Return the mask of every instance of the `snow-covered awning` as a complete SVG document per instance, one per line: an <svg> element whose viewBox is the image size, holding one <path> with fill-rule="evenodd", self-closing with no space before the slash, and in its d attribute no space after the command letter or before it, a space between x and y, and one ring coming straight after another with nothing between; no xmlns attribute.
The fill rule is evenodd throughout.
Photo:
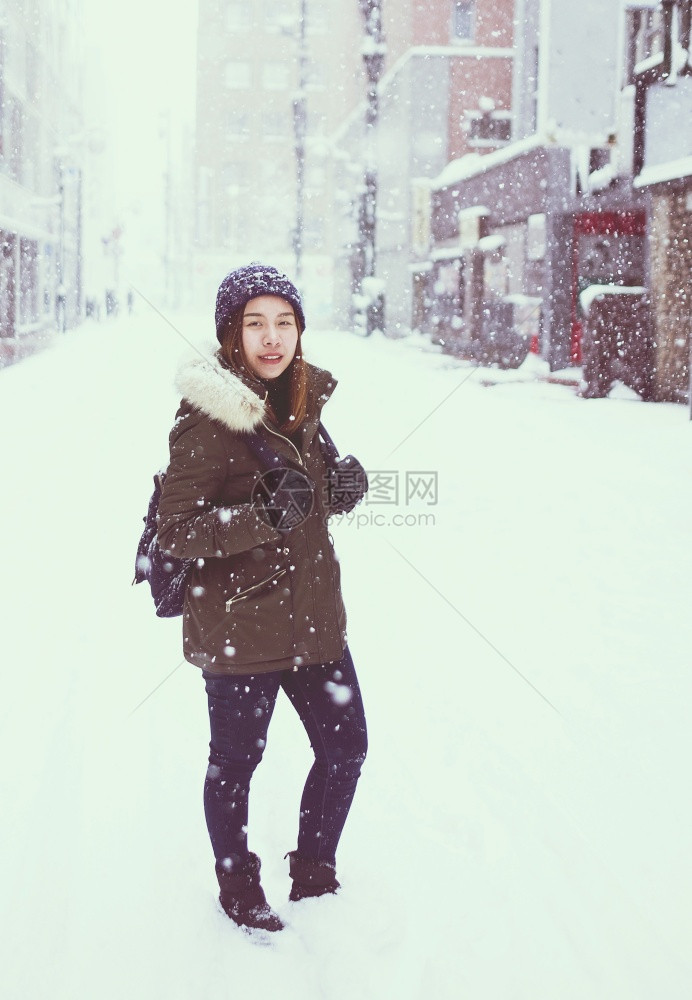
<svg viewBox="0 0 692 1000"><path fill-rule="evenodd" d="M503 296L503 302L508 303L522 307L531 308L536 308L542 305L543 299L538 296L531 296L520 293L515 293Z"/></svg>
<svg viewBox="0 0 692 1000"><path fill-rule="evenodd" d="M587 316L594 301L602 296L611 295L641 295L646 294L647 290L644 286L626 286L611 284L594 284L584 289L579 296L580 306Z"/></svg>
<svg viewBox="0 0 692 1000"><path fill-rule="evenodd" d="M686 178L692 176L692 156L687 156L682 158L655 165L644 167L640 174L634 179L633 184L634 188L642 188L653 185Z"/></svg>
<svg viewBox="0 0 692 1000"><path fill-rule="evenodd" d="M435 262L448 260L461 259L468 248L457 245L449 247L441 247L431 252L430 257L431 261Z"/></svg>
<svg viewBox="0 0 692 1000"><path fill-rule="evenodd" d="M608 163L589 174L588 179L588 187L591 192L600 192L605 190L613 184L616 178L612 163Z"/></svg>
<svg viewBox="0 0 692 1000"><path fill-rule="evenodd" d="M57 242L58 236L41 226L23 219L0 213L0 227L8 232L13 233L33 239L42 240L46 242Z"/></svg>
<svg viewBox="0 0 692 1000"><path fill-rule="evenodd" d="M431 183L432 190L439 190L492 169L500 165L510 162L514 159L550 143L544 136L537 134L511 144L493 152L483 155L472 153L451 161Z"/></svg>
<svg viewBox="0 0 692 1000"><path fill-rule="evenodd" d="M477 244L477 249L485 254L491 254L500 250L506 245L506 238L500 234L492 234L480 239Z"/></svg>

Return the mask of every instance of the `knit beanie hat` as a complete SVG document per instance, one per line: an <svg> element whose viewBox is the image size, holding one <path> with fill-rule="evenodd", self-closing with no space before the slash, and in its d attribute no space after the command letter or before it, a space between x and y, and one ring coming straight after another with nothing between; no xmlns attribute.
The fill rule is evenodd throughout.
<svg viewBox="0 0 692 1000"><path fill-rule="evenodd" d="M225 330L232 313L255 297L266 295L276 295L288 301L294 308L302 329L306 324L300 294L295 286L286 275L280 272L274 267L257 262L252 263L231 271L222 281L217 294L215 316L217 338L221 344Z"/></svg>

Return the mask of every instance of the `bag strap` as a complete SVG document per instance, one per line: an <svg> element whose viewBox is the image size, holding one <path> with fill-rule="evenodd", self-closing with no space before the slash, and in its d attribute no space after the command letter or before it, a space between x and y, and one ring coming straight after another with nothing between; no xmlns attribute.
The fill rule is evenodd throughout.
<svg viewBox="0 0 692 1000"><path fill-rule="evenodd" d="M246 435L246 442L252 451L266 470L278 467L284 464L284 459L272 448L268 445L258 433L254 432Z"/></svg>
<svg viewBox="0 0 692 1000"><path fill-rule="evenodd" d="M320 422L318 432L324 443L326 451L327 451L330 464L335 464L339 459L339 452L334 442L326 430L322 422Z"/></svg>

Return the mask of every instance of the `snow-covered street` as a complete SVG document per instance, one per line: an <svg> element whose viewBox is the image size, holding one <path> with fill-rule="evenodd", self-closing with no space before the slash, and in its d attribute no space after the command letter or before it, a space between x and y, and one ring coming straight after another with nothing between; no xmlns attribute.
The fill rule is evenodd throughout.
<svg viewBox="0 0 692 1000"><path fill-rule="evenodd" d="M141 522L177 405L172 376L183 352L213 335L210 316L160 316L142 304L137 316L74 330L57 346L0 373L3 479L0 602L3 624L2 773L2 995L9 1000L215 1000L255 996L295 1000L683 1000L692 996L692 879L689 786L692 622L690 421L684 406L644 403L624 389L613 399L581 401L570 386L515 380L484 387L481 374L413 336L401 342L307 329L306 357L333 372L339 383L324 420L341 451L357 455L383 489L332 529L344 576L350 642L368 712L370 751L339 853L340 896L289 904L286 852L295 848L298 802L309 759L307 740L286 699L278 704L265 757L252 786L250 845L261 857L268 898L289 926L271 947L258 947L216 910L214 866L201 807L209 727L201 674L181 657L180 622L156 620L148 590L129 587ZM407 502L407 485L424 484Z"/></svg>

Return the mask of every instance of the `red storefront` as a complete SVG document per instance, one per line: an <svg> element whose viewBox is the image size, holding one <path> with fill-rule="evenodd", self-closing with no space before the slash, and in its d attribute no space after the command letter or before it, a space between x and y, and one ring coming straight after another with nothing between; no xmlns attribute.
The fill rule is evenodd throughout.
<svg viewBox="0 0 692 1000"><path fill-rule="evenodd" d="M646 218L644 211L590 212L578 214L574 220L572 302L571 335L571 359L574 364L580 364L582 357L583 318L579 306L579 294L590 285L644 285Z"/></svg>

